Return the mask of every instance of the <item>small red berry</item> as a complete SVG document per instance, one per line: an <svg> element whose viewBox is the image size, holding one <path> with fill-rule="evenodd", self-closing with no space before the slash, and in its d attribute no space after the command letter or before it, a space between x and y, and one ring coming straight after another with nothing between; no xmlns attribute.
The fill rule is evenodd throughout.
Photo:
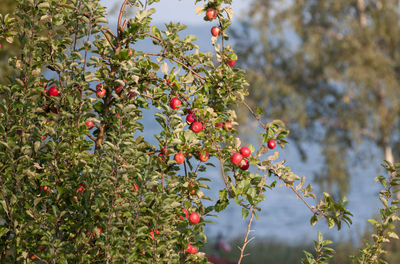
<svg viewBox="0 0 400 264"><path fill-rule="evenodd" d="M180 164L184 163L185 157L183 153L177 153L174 158L177 163Z"/></svg>
<svg viewBox="0 0 400 264"><path fill-rule="evenodd" d="M211 34L216 37L217 36L220 34L221 29L219 27L215 26L211 28Z"/></svg>
<svg viewBox="0 0 400 264"><path fill-rule="evenodd" d="M249 148L247 147L242 147L240 150L241 155L245 158L249 157L251 154L251 152Z"/></svg>
<svg viewBox="0 0 400 264"><path fill-rule="evenodd" d="M194 224L196 224L200 222L200 215L199 217L198 213L194 212L195 213L190 214L189 219L190 222Z"/></svg>
<svg viewBox="0 0 400 264"><path fill-rule="evenodd" d="M188 114L186 117L186 121L189 123L193 123L195 121L196 117L194 114Z"/></svg>
<svg viewBox="0 0 400 264"><path fill-rule="evenodd" d="M59 95L58 89L57 91L58 86L54 86L50 87L47 91L48 95L56 97Z"/></svg>
<svg viewBox="0 0 400 264"><path fill-rule="evenodd" d="M233 155L231 159L233 164L237 165L240 164L243 159L243 157L240 153L237 153L233 154Z"/></svg>
<svg viewBox="0 0 400 264"><path fill-rule="evenodd" d="M203 124L199 122L193 122L191 128L193 132L198 133L202 131L203 129Z"/></svg>
<svg viewBox="0 0 400 264"><path fill-rule="evenodd" d="M172 98L171 102L170 100L170 105L172 109L179 109L179 108L182 103L180 99L175 97L176 98Z"/></svg>
<svg viewBox="0 0 400 264"><path fill-rule="evenodd" d="M250 165L248 160L244 160L245 164L241 165L240 168L242 170L248 170L248 169Z"/></svg>
<svg viewBox="0 0 400 264"><path fill-rule="evenodd" d="M269 149L274 149L276 147L276 143L275 140L271 139L272 140L269 140L267 144Z"/></svg>

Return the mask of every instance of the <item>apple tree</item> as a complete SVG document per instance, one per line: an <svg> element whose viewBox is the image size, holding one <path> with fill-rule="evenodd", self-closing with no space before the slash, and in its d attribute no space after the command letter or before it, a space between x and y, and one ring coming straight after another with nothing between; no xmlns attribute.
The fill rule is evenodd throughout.
<svg viewBox="0 0 400 264"><path fill-rule="evenodd" d="M305 178L297 176L279 157L279 149L284 147L289 133L280 119L263 123L260 117L246 102L247 86L243 70L235 67L237 56L232 48L224 42L229 38L227 31L233 17L230 0L193 1L202 4L195 10L212 24L211 39L216 52L202 52L193 35L183 36L184 25L171 23L159 28L151 24L154 1L123 0L114 32L105 17L106 11L97 0L18 0L15 13L0 16L0 38L8 42L6 49L16 44L21 48L8 61L15 74L8 76L10 85L0 85L0 260L6 263L207 263L206 255L198 250L207 242L203 226L232 201L242 207L243 217L252 220L260 209L259 203L265 199L264 193L281 184L292 190L311 211L311 224L324 217L330 227L351 223L350 214L343 201L337 202L326 192L322 200L310 206L310 199L316 199L311 185L305 185ZM262 130L260 147L244 146L237 136L236 112L231 109L238 104L243 105L255 119ZM217 191L219 199L206 207L204 202L211 199L202 192L216 179L206 171L216 165L220 167L225 187ZM146 134L156 122L161 130L150 144ZM133 7L137 14L131 18L124 18L127 6ZM139 49L137 43L152 45L150 50ZM151 120L143 119L145 113L152 113ZM238 263L242 260L247 237Z"/></svg>

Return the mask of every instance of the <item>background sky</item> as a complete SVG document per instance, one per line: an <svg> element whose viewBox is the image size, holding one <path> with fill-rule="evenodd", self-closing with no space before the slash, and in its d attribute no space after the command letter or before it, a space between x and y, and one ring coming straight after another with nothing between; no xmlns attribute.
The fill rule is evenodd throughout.
<svg viewBox="0 0 400 264"><path fill-rule="evenodd" d="M153 16L153 23L164 23L172 21L190 25L198 25L206 23L202 18L202 16L197 16L195 10L194 4L194 0L161 0L160 2L152 5L157 11ZM250 0L241 0L239 1L233 1L232 7L235 13L234 21L237 21L241 14L250 4ZM123 0L101 0L101 5L108 7L109 10L118 6L118 10L122 1ZM202 2L197 5L205 4Z"/></svg>

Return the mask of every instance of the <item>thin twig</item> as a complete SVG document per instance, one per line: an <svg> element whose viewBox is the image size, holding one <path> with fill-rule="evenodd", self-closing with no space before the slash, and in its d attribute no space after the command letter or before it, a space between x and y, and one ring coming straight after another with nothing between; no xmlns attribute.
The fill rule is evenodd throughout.
<svg viewBox="0 0 400 264"><path fill-rule="evenodd" d="M259 117L250 106L243 100L242 103L250 112L262 127L265 129L267 128L267 125L263 124L261 121L260 115Z"/></svg>
<svg viewBox="0 0 400 264"><path fill-rule="evenodd" d="M100 29L103 34L106 38L108 42L111 46L113 49L114 50L115 50L115 46L113 44L111 39L110 38L103 29Z"/></svg>
<svg viewBox="0 0 400 264"><path fill-rule="evenodd" d="M244 256L244 251L246 247L248 244L252 239L249 240L248 238L251 230L251 224L253 220L254 216L254 210L255 209L251 208L251 216L248 223L247 230L244 241L243 246L241 248L241 252L240 257L238 261L238 264L241 264L241 262Z"/></svg>

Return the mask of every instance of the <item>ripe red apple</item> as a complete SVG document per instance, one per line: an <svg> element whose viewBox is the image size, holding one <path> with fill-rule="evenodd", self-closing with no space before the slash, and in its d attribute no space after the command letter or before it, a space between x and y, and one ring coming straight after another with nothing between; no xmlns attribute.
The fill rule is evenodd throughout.
<svg viewBox="0 0 400 264"><path fill-rule="evenodd" d="M203 162L206 162L209 158L209 153L205 151L201 151L200 153L199 151L199 160Z"/></svg>
<svg viewBox="0 0 400 264"><path fill-rule="evenodd" d="M132 185L132 192L134 192L138 190L139 190L139 186L137 184L133 184L135 185Z"/></svg>
<svg viewBox="0 0 400 264"><path fill-rule="evenodd" d="M274 149L276 147L276 143L275 140L271 139L272 140L269 140L267 144L269 149Z"/></svg>
<svg viewBox="0 0 400 264"><path fill-rule="evenodd" d="M188 244L187 247L186 252L192 254L196 254L197 252L197 248L193 246L190 244Z"/></svg>
<svg viewBox="0 0 400 264"><path fill-rule="evenodd" d="M199 217L198 213L194 212L191 214L190 213L189 220L192 224L196 224L200 222L200 215Z"/></svg>
<svg viewBox="0 0 400 264"><path fill-rule="evenodd" d="M99 227L97 227L97 229L99 233L103 233L103 230Z"/></svg>
<svg viewBox="0 0 400 264"><path fill-rule="evenodd" d="M59 93L57 89L58 89L58 86L54 86L50 87L47 91L48 95L56 97L60 94Z"/></svg>
<svg viewBox="0 0 400 264"><path fill-rule="evenodd" d="M96 93L99 98L103 98L105 96L106 92L106 90L104 89L100 89L102 90L98 90L97 93Z"/></svg>
<svg viewBox="0 0 400 264"><path fill-rule="evenodd" d="M217 127L222 128L224 124L223 122L218 122L216 125Z"/></svg>
<svg viewBox="0 0 400 264"><path fill-rule="evenodd" d="M82 183L81 185L77 190L78 192L86 190L85 189L85 187Z"/></svg>
<svg viewBox="0 0 400 264"><path fill-rule="evenodd" d="M155 232L151 231L149 233L152 239L154 240L155 238L154 233Z"/></svg>
<svg viewBox="0 0 400 264"><path fill-rule="evenodd" d="M118 94L119 93L123 90L123 86L119 86L115 88L115 90Z"/></svg>
<svg viewBox="0 0 400 264"><path fill-rule="evenodd" d="M220 34L221 29L219 27L215 26L211 28L211 34L216 37L217 36Z"/></svg>
<svg viewBox="0 0 400 264"><path fill-rule="evenodd" d="M208 8L206 12L206 17L211 21L217 17L217 12L216 10L212 8Z"/></svg>
<svg viewBox="0 0 400 264"><path fill-rule="evenodd" d="M230 122L226 122L224 125L224 129L227 131L231 130L233 127L231 123Z"/></svg>
<svg viewBox="0 0 400 264"><path fill-rule="evenodd" d="M198 133L202 131L203 129L203 124L199 122L193 122L191 128L193 132Z"/></svg>
<svg viewBox="0 0 400 264"><path fill-rule="evenodd" d="M237 153L233 154L233 155L231 159L233 164L237 165L240 164L243 159L243 157L240 153Z"/></svg>
<svg viewBox="0 0 400 264"><path fill-rule="evenodd" d="M184 218L183 215L180 215L180 219L183 220L188 218L189 216L189 215L188 211L184 208L182 210L185 216Z"/></svg>
<svg viewBox="0 0 400 264"><path fill-rule="evenodd" d="M131 56L132 56L133 53L132 49L129 49L128 55Z"/></svg>
<svg viewBox="0 0 400 264"><path fill-rule="evenodd" d="M234 66L236 61L234 60L230 60L226 62L228 66L229 65L231 67L233 67Z"/></svg>
<svg viewBox="0 0 400 264"><path fill-rule="evenodd" d="M176 98L172 98L170 102L170 105L172 109L179 109L179 108L182 103L180 99L175 97Z"/></svg>
<svg viewBox="0 0 400 264"><path fill-rule="evenodd" d="M86 124L86 125L89 130L93 128L95 125L95 123L91 121L87 121Z"/></svg>
<svg viewBox="0 0 400 264"><path fill-rule="evenodd" d="M242 147L240 150L241 155L245 158L249 157L251 154L251 152L249 148L247 147Z"/></svg>
<svg viewBox="0 0 400 264"><path fill-rule="evenodd" d="M189 123L193 123L195 121L196 117L194 114L188 114L186 117L186 121Z"/></svg>
<svg viewBox="0 0 400 264"><path fill-rule="evenodd" d="M161 153L159 153L158 156L159 161L161 162L165 162L166 160L165 156Z"/></svg>
<svg viewBox="0 0 400 264"><path fill-rule="evenodd" d="M165 147L163 147L161 151L161 152L163 155L167 155L167 148Z"/></svg>
<svg viewBox="0 0 400 264"><path fill-rule="evenodd" d="M183 153L177 153L174 158L177 163L180 164L184 163L185 157Z"/></svg>
<svg viewBox="0 0 400 264"><path fill-rule="evenodd" d="M242 170L248 170L248 169L250 165L248 160L244 160L245 164L241 165L240 168Z"/></svg>

